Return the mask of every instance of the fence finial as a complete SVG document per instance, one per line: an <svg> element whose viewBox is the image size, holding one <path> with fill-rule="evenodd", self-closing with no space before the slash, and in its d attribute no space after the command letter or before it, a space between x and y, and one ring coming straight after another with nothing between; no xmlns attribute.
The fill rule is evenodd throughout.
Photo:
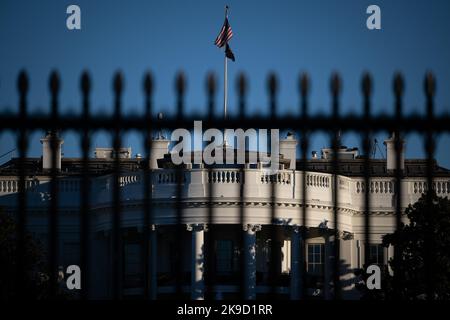
<svg viewBox="0 0 450 320"><path fill-rule="evenodd" d="M337 72L333 72L331 76L330 82L330 86L331 92L333 96L337 96L340 94L342 85L340 76L339 75Z"/></svg>
<svg viewBox="0 0 450 320"><path fill-rule="evenodd" d="M247 80L245 75L244 72L240 72L237 78L237 89L239 96L240 96L242 97L246 95L248 86Z"/></svg>
<svg viewBox="0 0 450 320"><path fill-rule="evenodd" d="M89 74L87 70L84 70L81 76L80 83L80 87L83 94L84 95L85 95L89 94L91 87L91 82Z"/></svg>
<svg viewBox="0 0 450 320"><path fill-rule="evenodd" d="M308 73L304 72L302 72L300 76L299 85L301 96L305 97L309 94L310 86L310 81Z"/></svg>
<svg viewBox="0 0 450 320"><path fill-rule="evenodd" d="M54 71L51 72L49 80L49 88L52 95L57 95L59 91L60 87L60 80L58 72L54 70Z"/></svg>
<svg viewBox="0 0 450 320"><path fill-rule="evenodd" d="M369 97L372 93L372 80L371 76L369 72L364 72L362 77L361 86L362 92L364 96Z"/></svg>
<svg viewBox="0 0 450 320"><path fill-rule="evenodd" d="M124 84L123 75L121 71L117 71L114 76L113 81L113 89L115 93L116 94L120 95L122 93Z"/></svg>
<svg viewBox="0 0 450 320"><path fill-rule="evenodd" d="M28 92L29 86L28 76L25 70L21 70L18 76L17 85L18 90L21 95L25 95Z"/></svg>
<svg viewBox="0 0 450 320"><path fill-rule="evenodd" d="M153 83L153 79L152 75L150 71L147 71L144 76L143 86L144 92L148 95L149 95L153 93L153 88L154 84Z"/></svg>
<svg viewBox="0 0 450 320"><path fill-rule="evenodd" d="M207 74L206 83L206 90L208 94L208 95L213 96L216 92L217 85L216 84L216 77L214 73L215 72L210 72Z"/></svg>
<svg viewBox="0 0 450 320"><path fill-rule="evenodd" d="M393 85L394 94L399 97L403 95L404 89L404 83L403 76L400 72L396 72L394 76Z"/></svg>
<svg viewBox="0 0 450 320"><path fill-rule="evenodd" d="M271 72L268 77L267 85L268 85L269 94L272 96L273 96L277 93L278 87L278 81L275 73L273 72Z"/></svg>
<svg viewBox="0 0 450 320"><path fill-rule="evenodd" d="M184 95L186 88L186 81L184 73L185 72L179 71L176 77L175 84L175 89L177 94L180 95Z"/></svg>
<svg viewBox="0 0 450 320"><path fill-rule="evenodd" d="M428 71L425 76L424 82L424 86L425 94L430 97L433 97L435 94L436 87L436 83L435 78L432 72Z"/></svg>

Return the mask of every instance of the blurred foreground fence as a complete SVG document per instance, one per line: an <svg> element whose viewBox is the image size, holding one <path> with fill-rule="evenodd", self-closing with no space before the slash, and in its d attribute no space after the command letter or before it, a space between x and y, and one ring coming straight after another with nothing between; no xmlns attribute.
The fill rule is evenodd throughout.
<svg viewBox="0 0 450 320"><path fill-rule="evenodd" d="M191 128L194 120L200 120L185 112L186 79L181 72L175 79L176 116L157 120L153 111L153 80L150 73L145 74L142 87L145 100L143 116L122 114L122 98L124 90L124 78L119 72L113 77L112 88L114 97L113 114L106 116L94 116L90 115L91 78L88 73L83 73L80 80L80 88L82 99L82 112L78 115L64 115L59 112L61 84L58 74L54 71L49 78L50 102L51 110L48 115L38 115L27 113L29 82L27 72L21 72L17 81L19 104L18 113L0 113L0 132L11 131L17 134L18 164L17 242L18 254L17 273L15 277L18 293L25 289L22 276L26 271L24 261L26 225L29 219L26 194L26 174L25 165L29 134L37 130L49 130L54 133L63 131L74 130L79 134L83 165L81 177L79 217L81 229L81 269L84 275L88 275L90 254L89 237L90 231L89 214L91 198L96 196L89 193L89 151L91 147L90 137L95 131L106 130L111 134L114 149L117 155L122 145L122 134L135 129L143 135L145 159L150 159L152 150L152 133L161 129ZM340 145L340 132L355 132L360 134L364 153L364 178L366 187L370 185L371 175L370 166L373 134L382 131L395 133L395 145L397 152L401 147L400 135L413 132L423 135L427 159L426 177L428 186L433 186L433 163L436 135L450 132L450 119L448 115L434 117L435 78L429 72L424 78L425 116L403 116L404 80L400 74L395 74L392 85L394 115L371 115L372 80L370 74L364 74L361 81L361 93L363 98L362 115L340 116L341 79L338 74L333 74L330 79L331 115L309 115L310 81L307 74L301 74L298 81L299 116L279 116L277 97L279 84L274 74L269 75L267 85L269 115L246 117L247 79L242 73L235 84L238 97L238 114L224 119L213 114L218 91L214 74L209 74L206 80L206 91L208 116L203 120L203 126L209 128L245 128L292 129L301 136L300 171L307 171L308 137L315 132L328 132L335 156ZM152 171L147 166L144 170L144 184L143 239L150 239L144 242L144 297L157 299L157 285L153 276L156 256L152 256L152 227L154 223L154 211L151 182ZM111 286L112 298L121 298L123 290L121 271L121 237L120 158L115 156L113 175L112 198L112 261ZM50 297L57 294L59 218L58 213L59 188L56 179L60 173L56 167L56 152L53 151L50 188L51 200L48 209L48 253L50 284ZM178 252L175 258L180 263L182 257L183 203L181 187L184 167L178 165L176 169L177 195L173 200L176 205L176 232ZM216 279L211 267L215 254L213 245L207 245L205 251L205 299L212 299ZM333 264L332 280L333 294L326 297L340 298L339 260L339 229L334 227ZM398 169L392 174L395 179L395 225L399 228L402 218L401 187L402 171ZM369 250L371 224L369 188L365 188L364 232L365 236L365 253ZM248 290L249 272L244 255L241 255L240 271L241 277L239 286L241 297L250 298ZM299 297L306 297L305 263L304 259L297 267L302 277L295 285ZM276 296L275 266L276 254L272 249L269 270L270 295ZM339 189L337 179L333 179L333 225L338 225L339 218L337 201ZM214 239L214 227L212 223L215 209L210 195L208 210L208 226L207 239ZM176 297L181 297L183 290L183 272L181 264L176 262ZM426 257L425 263L428 267L429 292L433 292L433 274L432 257ZM246 211L243 198L245 183L241 183L240 198L240 220L244 226ZM87 298L91 280L88 276L82 276L81 298ZM308 211L304 205L299 207L298 215L303 222L308 221ZM339 158L334 156L332 163L334 177L339 174ZM395 290L401 290L402 274L395 274ZM427 237L430 255L433 255L433 236L431 232ZM277 184L273 184L271 201L275 201ZM276 205L271 205L272 224L275 220ZM303 187L301 198L306 200L308 189ZM396 153L397 168L400 168L400 151ZM397 246L394 250L394 263L399 254ZM55 149L58 145L55 137L50 144ZM243 232L241 239L241 248L246 240ZM305 255L305 242L299 250ZM302 187L308 185L303 175ZM300 228L299 233L307 233L306 228ZM276 228L270 228L273 238ZM242 167L239 176L244 177ZM365 254L366 264L369 255Z"/></svg>

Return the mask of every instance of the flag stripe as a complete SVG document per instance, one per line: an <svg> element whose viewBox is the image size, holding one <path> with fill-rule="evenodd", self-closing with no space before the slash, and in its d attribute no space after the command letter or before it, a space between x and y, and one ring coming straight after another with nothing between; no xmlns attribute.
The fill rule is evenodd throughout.
<svg viewBox="0 0 450 320"><path fill-rule="evenodd" d="M228 22L228 20L226 17L225 20L224 24L221 29L215 41L215 45L219 47L220 48L222 47L232 38L233 34L232 30Z"/></svg>

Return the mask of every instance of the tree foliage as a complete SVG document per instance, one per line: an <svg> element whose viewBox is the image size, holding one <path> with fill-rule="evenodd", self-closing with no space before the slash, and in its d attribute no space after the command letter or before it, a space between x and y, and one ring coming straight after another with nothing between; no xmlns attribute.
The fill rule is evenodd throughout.
<svg viewBox="0 0 450 320"><path fill-rule="evenodd" d="M404 221L396 231L383 237L383 243L385 247L393 246L400 256L399 261L391 258L386 267L382 268L381 285L381 290L367 290L366 282L369 275L365 271L368 266L355 271L355 275L361 280L356 286L362 295L362 299L386 300L393 299L415 300L428 298L442 300L450 300L450 199L439 197L432 191L428 194L423 194L419 200L406 208Z"/></svg>
<svg viewBox="0 0 450 320"><path fill-rule="evenodd" d="M407 208L405 212L408 221L393 233L384 236L383 241L384 246L397 246L400 253L400 259L397 264L392 258L389 263L394 273L399 273L399 291L395 293L397 297L405 299L421 299L426 298L439 299L450 299L450 199L439 197L431 190L429 194L425 194L415 203ZM387 296L392 296L391 285L386 292ZM390 275L388 280L393 283L393 279Z"/></svg>
<svg viewBox="0 0 450 320"><path fill-rule="evenodd" d="M29 233L25 234L23 262L24 272L19 275L19 257L17 235L17 225L12 217L7 214L0 207L0 299L3 300L13 299L19 297L24 298L37 299L45 297L46 287L48 284L48 277L44 271L45 267L43 252L41 245L38 241L34 240ZM21 286L18 285L21 281Z"/></svg>

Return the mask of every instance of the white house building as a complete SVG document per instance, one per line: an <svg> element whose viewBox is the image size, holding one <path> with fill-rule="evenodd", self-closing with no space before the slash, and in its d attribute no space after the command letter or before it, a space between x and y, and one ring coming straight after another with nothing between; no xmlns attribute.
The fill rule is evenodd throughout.
<svg viewBox="0 0 450 320"><path fill-rule="evenodd" d="M384 234L393 232L395 225L395 162L394 139L385 140L387 159L370 159L371 178L369 187L364 184L364 159L355 148L339 147L339 175L333 176L333 149L327 149L307 160L307 171L300 171L301 162L296 155L297 142L292 134L280 142L281 170L275 174L268 173L260 162L248 163L241 167L225 165L208 167L204 164L183 166L180 203L182 207L183 234L177 234L176 198L177 194L176 170L170 160L169 141L160 136L154 140L151 160L140 156L132 157L131 148L122 148L118 155L110 148L97 148L89 163L89 174L91 178L90 203L90 297L101 299L111 297L112 229L114 162L118 156L121 170L120 177L121 225L123 249L121 257L122 291L124 298L143 295L143 245L144 182L145 166L150 165L152 207L151 250L156 250L156 265L151 274L158 298L170 297L175 291L175 271L182 269L183 290L194 299L202 299L204 295L204 273L206 262L214 275L214 295L219 299L238 297L241 273L245 276L245 296L250 299L262 297L269 292L269 268L272 263L276 274L275 285L277 294L283 297L296 299L300 295L298 284L306 278L307 294L328 298L332 295L331 289L334 230L339 230L340 274L343 298L357 298L354 270L363 266L367 253L371 262L384 266L393 254L393 250L380 245ZM59 195L59 262L61 266L80 263L80 194L82 159L61 157L62 138L58 138L57 160ZM25 159L26 180L27 228L46 244L48 232L48 210L50 199L50 175L51 161L48 135L41 140L43 147L43 157ZM401 154L401 204L403 209L416 201L427 188L426 175L426 160L406 159ZM18 158L13 158L0 166L0 207L13 215L17 207L18 177ZM447 196L450 192L450 171L434 163L433 187L439 196ZM364 253L364 198L367 187L370 191L370 251ZM338 226L334 221L333 189L334 179L338 179ZM214 229L214 243L207 243L207 233ZM211 246L214 257L205 257L205 246ZM181 267L177 266L176 252L182 252ZM177 250L177 236L182 237L183 249ZM306 265L306 277L302 276L298 264ZM307 220L302 220L302 209L306 208ZM306 200L301 196L306 187ZM303 174L307 183L303 187ZM210 212L209 199L213 204Z"/></svg>

